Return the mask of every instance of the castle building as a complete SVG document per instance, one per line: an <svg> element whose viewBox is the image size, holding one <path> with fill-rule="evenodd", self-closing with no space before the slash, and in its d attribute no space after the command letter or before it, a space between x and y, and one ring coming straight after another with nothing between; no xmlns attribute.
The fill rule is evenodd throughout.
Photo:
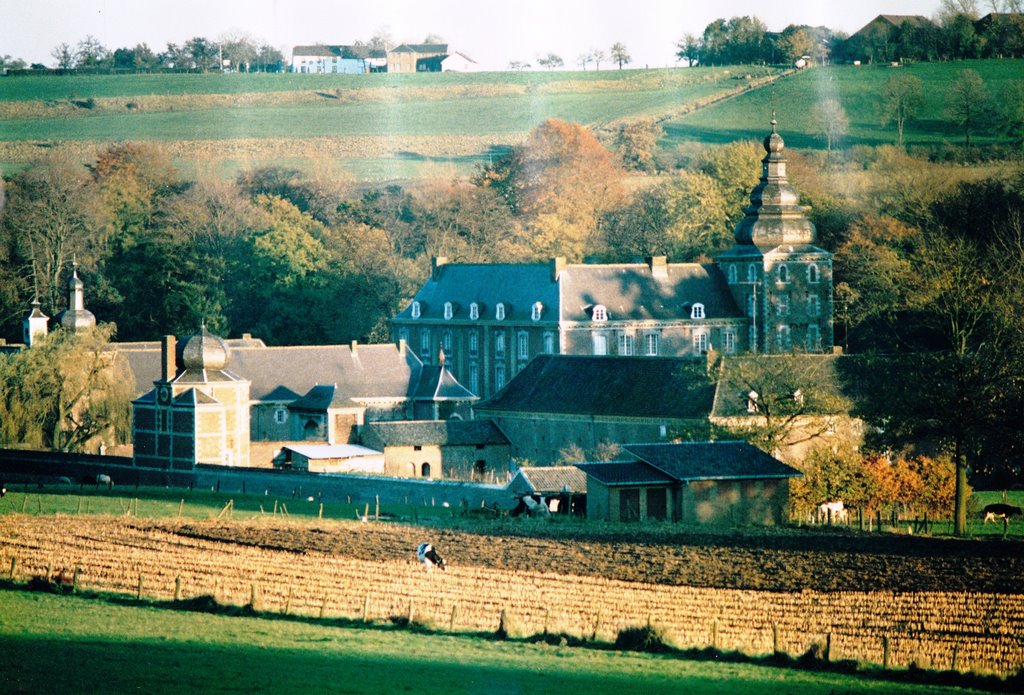
<svg viewBox="0 0 1024 695"><path fill-rule="evenodd" d="M761 180L750 194L750 203L735 230L735 245L718 257L715 263L671 263L664 257L650 257L643 263L603 264L568 264L558 257L545 264L456 264L435 257L430 277L407 306L392 321L393 339L407 342L427 365L433 363L442 351L455 378L476 394L487 399L497 392L537 354L702 357L712 349L727 355L746 353L827 353L832 351L832 254L815 246L816 232L787 177L783 142L772 119L772 132L765 138Z"/></svg>

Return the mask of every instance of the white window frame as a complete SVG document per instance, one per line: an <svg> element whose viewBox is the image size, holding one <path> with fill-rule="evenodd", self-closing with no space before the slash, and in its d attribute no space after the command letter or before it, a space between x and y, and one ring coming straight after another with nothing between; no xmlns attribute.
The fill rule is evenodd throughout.
<svg viewBox="0 0 1024 695"><path fill-rule="evenodd" d="M635 339L633 333L621 332L618 335L617 354L624 356L631 356L635 354Z"/></svg>
<svg viewBox="0 0 1024 695"><path fill-rule="evenodd" d="M731 330L727 330L723 332L723 350L726 355L734 355L736 352L736 333Z"/></svg>
<svg viewBox="0 0 1024 695"><path fill-rule="evenodd" d="M519 360L529 360L529 334L525 331L521 331L517 333L517 356Z"/></svg>
<svg viewBox="0 0 1024 695"><path fill-rule="evenodd" d="M495 365L495 390L502 388L505 384L506 376L505 365L501 363Z"/></svg>
<svg viewBox="0 0 1024 695"><path fill-rule="evenodd" d="M445 330L442 335L442 348L445 352L447 357L451 357L453 352L452 347L452 332L449 330Z"/></svg>
<svg viewBox="0 0 1024 695"><path fill-rule="evenodd" d="M753 263L749 263L747 267L747 282L756 282L758 278L758 274L757 265Z"/></svg>
<svg viewBox="0 0 1024 695"><path fill-rule="evenodd" d="M776 276L778 283L785 284L789 282L789 272L787 264L781 262L776 268Z"/></svg>
<svg viewBox="0 0 1024 695"><path fill-rule="evenodd" d="M598 304L593 307L592 314L592 320L596 322L603 322L608 320L608 313L606 308L604 305Z"/></svg>
<svg viewBox="0 0 1024 695"><path fill-rule="evenodd" d="M776 340L779 353L780 352L786 352L790 351L792 346L791 337L791 327L787 324L783 323L776 326Z"/></svg>
<svg viewBox="0 0 1024 695"><path fill-rule="evenodd" d="M282 425L286 423L288 418L288 409L282 406L275 409L273 418L275 423L279 425Z"/></svg>
<svg viewBox="0 0 1024 695"><path fill-rule="evenodd" d="M728 269L728 284L736 284L738 281L738 269L736 265L730 265Z"/></svg>
<svg viewBox="0 0 1024 695"><path fill-rule="evenodd" d="M431 335L429 329L422 329L420 336L420 352L419 357L425 360L429 359L431 352Z"/></svg>
<svg viewBox="0 0 1024 695"><path fill-rule="evenodd" d="M503 331L495 332L494 343L495 358L501 359L505 357L506 348L505 341L505 335Z"/></svg>
<svg viewBox="0 0 1024 695"><path fill-rule="evenodd" d="M470 320L479 320L479 304L475 302L470 304L470 308L469 315Z"/></svg>
<svg viewBox="0 0 1024 695"><path fill-rule="evenodd" d="M543 307L542 303L538 301L534 303L532 307L531 318L534 321L538 321L542 318Z"/></svg>
<svg viewBox="0 0 1024 695"><path fill-rule="evenodd" d="M701 303L694 303L691 308L690 318L694 320L706 319L705 312L705 306Z"/></svg>
<svg viewBox="0 0 1024 695"><path fill-rule="evenodd" d="M608 336L604 333L592 333L593 351L593 355L608 355Z"/></svg>
<svg viewBox="0 0 1024 695"><path fill-rule="evenodd" d="M495 310L495 319L499 321L505 320L506 316L506 309L504 303L498 303Z"/></svg>
<svg viewBox="0 0 1024 695"><path fill-rule="evenodd" d="M480 392L479 387L479 366L475 363L471 363L469 366L469 378L470 390L475 394L479 395Z"/></svg>
<svg viewBox="0 0 1024 695"><path fill-rule="evenodd" d="M479 353L479 334L476 330L469 332L468 344L469 342L469 355L472 357L476 357Z"/></svg>
<svg viewBox="0 0 1024 695"><path fill-rule="evenodd" d="M820 298L814 294L808 294L807 299L807 315L810 317L818 317L820 314Z"/></svg>
<svg viewBox="0 0 1024 695"><path fill-rule="evenodd" d="M784 294L776 297L776 313L780 316L785 316L789 314L790 309L789 296Z"/></svg>
<svg viewBox="0 0 1024 695"><path fill-rule="evenodd" d="M699 355L706 355L708 351L708 334L704 331L698 331L693 334L693 342L694 352Z"/></svg>
<svg viewBox="0 0 1024 695"><path fill-rule="evenodd" d="M411 308L411 317L414 319L419 319L421 316L421 305L419 301L413 301Z"/></svg>
<svg viewBox="0 0 1024 695"><path fill-rule="evenodd" d="M807 275L808 283L812 284L816 284L820 281L821 273L819 268L816 263L810 263L807 268Z"/></svg>
<svg viewBox="0 0 1024 695"><path fill-rule="evenodd" d="M451 320L453 317L453 306L451 302L445 302L444 307L444 320Z"/></svg>
<svg viewBox="0 0 1024 695"><path fill-rule="evenodd" d="M644 335L644 356L658 356L659 352L659 334L651 332Z"/></svg>
<svg viewBox="0 0 1024 695"><path fill-rule="evenodd" d="M554 333L549 331L544 333L543 338L544 354L555 354L555 346Z"/></svg>

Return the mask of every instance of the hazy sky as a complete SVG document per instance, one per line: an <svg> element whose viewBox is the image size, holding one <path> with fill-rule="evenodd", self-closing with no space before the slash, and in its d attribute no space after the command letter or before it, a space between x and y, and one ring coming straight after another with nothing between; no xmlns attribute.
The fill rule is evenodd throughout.
<svg viewBox="0 0 1024 695"><path fill-rule="evenodd" d="M228 33L244 33L275 46L289 57L293 44L345 44L367 39L384 27L396 42L420 42L429 33L441 35L455 49L475 59L482 69L505 69L511 60L535 63L536 57L552 52L562 56L567 68L576 68L576 57L595 47L606 51L616 41L624 43L633 57L632 67L675 65L675 44L684 33L700 34L711 20L741 15L757 15L774 32L792 23L821 25L851 33L880 13L934 15L940 0L865 0L841 3L834 0L716 0L515 0L496 3L490 0L334 0L326 2L271 0L0 0L0 54L53 66L52 49L62 42L73 46L90 33L109 49L145 42L157 53L169 42L181 43L196 35L215 40Z"/></svg>

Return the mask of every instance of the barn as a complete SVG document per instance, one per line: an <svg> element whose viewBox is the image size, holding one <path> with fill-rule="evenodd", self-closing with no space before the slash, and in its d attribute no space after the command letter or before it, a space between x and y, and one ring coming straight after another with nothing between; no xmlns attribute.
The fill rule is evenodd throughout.
<svg viewBox="0 0 1024 695"><path fill-rule="evenodd" d="M578 466L543 466L541 467L520 467L509 483L508 487L515 497L531 496L538 500L543 497L555 513L572 514L585 517L587 510L586 504L587 494L587 476Z"/></svg>
<svg viewBox="0 0 1024 695"><path fill-rule="evenodd" d="M583 463L576 466L587 475L587 516L591 519L606 521L630 521L667 520L698 524L740 524L775 525L784 523L787 515L790 478L801 475L798 471L744 441L638 444L624 446L624 452L633 459L603 463Z"/></svg>
<svg viewBox="0 0 1024 695"><path fill-rule="evenodd" d="M306 471L314 473L353 473L384 474L384 453L362 446L349 444L331 445L305 444L291 444L283 447L274 459L274 468Z"/></svg>

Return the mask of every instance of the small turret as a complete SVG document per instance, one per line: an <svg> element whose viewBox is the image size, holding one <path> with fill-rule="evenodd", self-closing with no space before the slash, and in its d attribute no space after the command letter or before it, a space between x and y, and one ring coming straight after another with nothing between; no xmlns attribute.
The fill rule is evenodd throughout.
<svg viewBox="0 0 1024 695"><path fill-rule="evenodd" d="M23 342L30 347L38 341L46 337L48 330L48 323L49 317L44 314L41 310L38 298L35 298L31 304L32 308L30 313L23 321Z"/></svg>
<svg viewBox="0 0 1024 695"><path fill-rule="evenodd" d="M73 332L78 332L95 327L96 319L92 312L84 308L84 284L78 276L77 271L77 261L73 261L72 270L72 275L68 282L68 309L60 313L57 318L62 327Z"/></svg>

